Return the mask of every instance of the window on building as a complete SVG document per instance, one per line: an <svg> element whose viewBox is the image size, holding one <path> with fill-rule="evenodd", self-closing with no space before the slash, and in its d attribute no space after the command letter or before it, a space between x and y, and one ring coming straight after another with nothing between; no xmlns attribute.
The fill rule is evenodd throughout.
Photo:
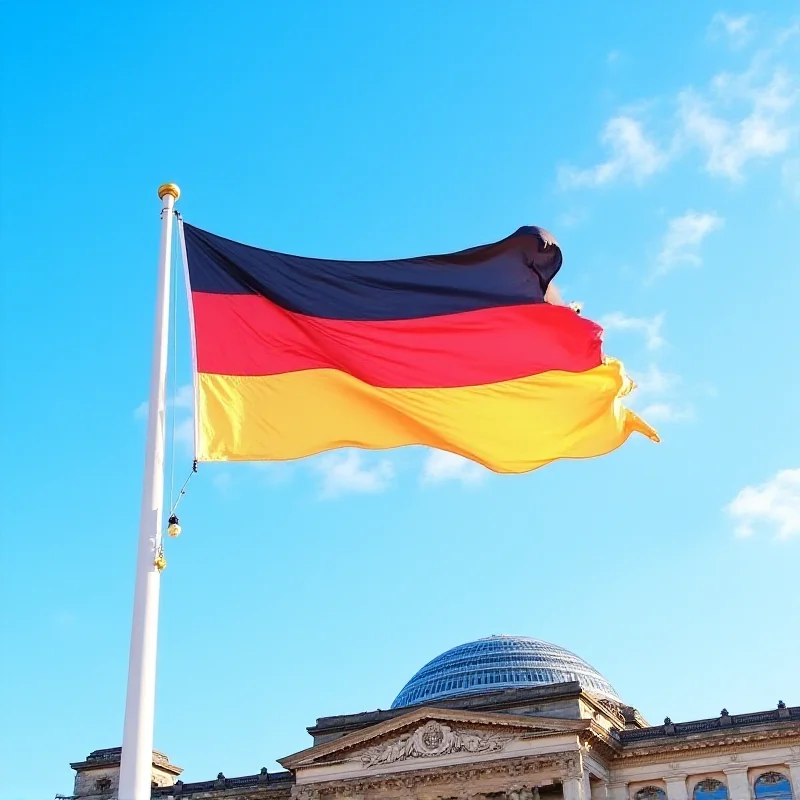
<svg viewBox="0 0 800 800"><path fill-rule="evenodd" d="M696 784L693 793L693 800L728 800L728 791L726 785L717 779L712 778L708 778Z"/></svg>
<svg viewBox="0 0 800 800"><path fill-rule="evenodd" d="M666 800L666 794L663 788L655 786L645 786L636 792L634 796L634 800Z"/></svg>
<svg viewBox="0 0 800 800"><path fill-rule="evenodd" d="M756 800L793 800L791 784L786 775L779 772L771 771L759 776L756 780L754 786L754 793Z"/></svg>

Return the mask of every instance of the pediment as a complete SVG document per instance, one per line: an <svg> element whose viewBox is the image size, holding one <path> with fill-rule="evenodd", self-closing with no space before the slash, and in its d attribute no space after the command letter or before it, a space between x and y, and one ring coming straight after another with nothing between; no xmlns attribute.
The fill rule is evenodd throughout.
<svg viewBox="0 0 800 800"><path fill-rule="evenodd" d="M280 760L285 769L296 770L357 761L359 768L370 770L389 767L411 761L422 763L447 757L470 756L484 756L494 753L500 754L513 740L582 733L591 726L590 720L524 716L498 713L470 712L437 708L421 708L326 743L320 744Z"/></svg>

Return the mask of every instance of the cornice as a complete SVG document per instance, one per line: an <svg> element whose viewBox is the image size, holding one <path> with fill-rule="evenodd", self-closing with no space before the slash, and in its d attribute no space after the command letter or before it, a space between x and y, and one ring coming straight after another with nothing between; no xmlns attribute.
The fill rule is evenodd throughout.
<svg viewBox="0 0 800 800"><path fill-rule="evenodd" d="M800 744L800 725L793 725L791 729L782 729L744 733L740 731L699 739L665 741L662 737L659 741L640 746L625 745L615 759L617 763L632 764L672 761L706 757L712 755L741 753L765 749L765 746L792 746Z"/></svg>
<svg viewBox="0 0 800 800"><path fill-rule="evenodd" d="M316 724L307 728L308 732L313 736L337 732L352 732L384 722L424 708L433 708L468 712L499 713L506 709L528 704L536 705L553 703L558 701L583 699L597 709L602 710L595 699L584 691L576 681L533 687L522 687L499 690L482 694L460 696L425 702L412 706L372 711L355 714L331 716L318 718Z"/></svg>
<svg viewBox="0 0 800 800"><path fill-rule="evenodd" d="M441 784L466 783L473 787L479 780L490 781L494 778L516 778L522 780L533 776L545 769L557 768L564 777L579 775L578 753L574 751L564 751L539 757L526 756L501 759L480 764L421 769L412 772L383 774L372 777L318 782L295 786L296 800L316 800L320 798L345 797L376 790L406 790Z"/></svg>
<svg viewBox="0 0 800 800"><path fill-rule="evenodd" d="M648 742L666 737L682 737L714 734L746 730L760 730L767 726L772 727L776 725L790 728L800 723L800 706L791 708L781 705L775 710L736 715L730 715L724 708L721 717L674 723L668 718L660 725L637 729L628 729L620 731L620 738L624 745L629 746L644 745Z"/></svg>
<svg viewBox="0 0 800 800"><path fill-rule="evenodd" d="M592 721L588 730L579 736L580 744L589 752L600 757L601 760L607 764L617 758L622 752L622 745L611 733L597 723Z"/></svg>
<svg viewBox="0 0 800 800"><path fill-rule="evenodd" d="M103 769L120 765L122 747L115 747L93 750L85 760L71 763L71 768L77 772L99 769ZM182 768L170 763L168 756L160 751L152 750L152 766L175 775L179 775L183 772Z"/></svg>
<svg viewBox="0 0 800 800"><path fill-rule="evenodd" d="M592 724L589 720L526 716L501 713L466 711L433 707L418 707L403 715L354 732L340 738L315 746L278 760L284 768L294 770L309 766L329 756L338 755L340 761L349 752L368 743L377 743L384 737L397 733L420 722L435 720L494 728L504 728L523 733L541 731L544 735L569 734L578 734L590 728Z"/></svg>

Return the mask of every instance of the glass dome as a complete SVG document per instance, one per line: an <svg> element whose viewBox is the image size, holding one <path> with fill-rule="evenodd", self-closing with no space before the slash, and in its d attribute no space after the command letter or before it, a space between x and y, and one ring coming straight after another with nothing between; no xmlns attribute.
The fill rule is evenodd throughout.
<svg viewBox="0 0 800 800"><path fill-rule="evenodd" d="M586 691L618 701L619 697L609 682L585 661L562 647L533 638L502 635L496 635L457 646L433 659L415 674L398 695L391 708L403 707L446 698L480 694L509 688L541 686L577 680Z"/></svg>

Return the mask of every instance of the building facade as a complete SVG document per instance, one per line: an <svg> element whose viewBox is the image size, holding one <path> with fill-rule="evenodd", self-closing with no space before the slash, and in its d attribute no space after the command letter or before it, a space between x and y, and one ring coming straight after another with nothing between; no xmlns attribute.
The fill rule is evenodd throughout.
<svg viewBox="0 0 800 800"><path fill-rule="evenodd" d="M153 753L153 800L313 800L407 798L429 800L800 800L800 708L778 703L776 709L734 716L723 709L717 718L650 726L633 707L624 703L607 680L583 660L560 647L525 637L494 636L454 648L425 665L404 687L390 709L318 719L308 730L313 742L310 748L278 760L286 771L229 778L221 774L205 782L183 783L180 770L162 753ZM73 797L88 800L111 800L116 797L120 749L96 750L83 761L72 764L76 777Z"/></svg>

